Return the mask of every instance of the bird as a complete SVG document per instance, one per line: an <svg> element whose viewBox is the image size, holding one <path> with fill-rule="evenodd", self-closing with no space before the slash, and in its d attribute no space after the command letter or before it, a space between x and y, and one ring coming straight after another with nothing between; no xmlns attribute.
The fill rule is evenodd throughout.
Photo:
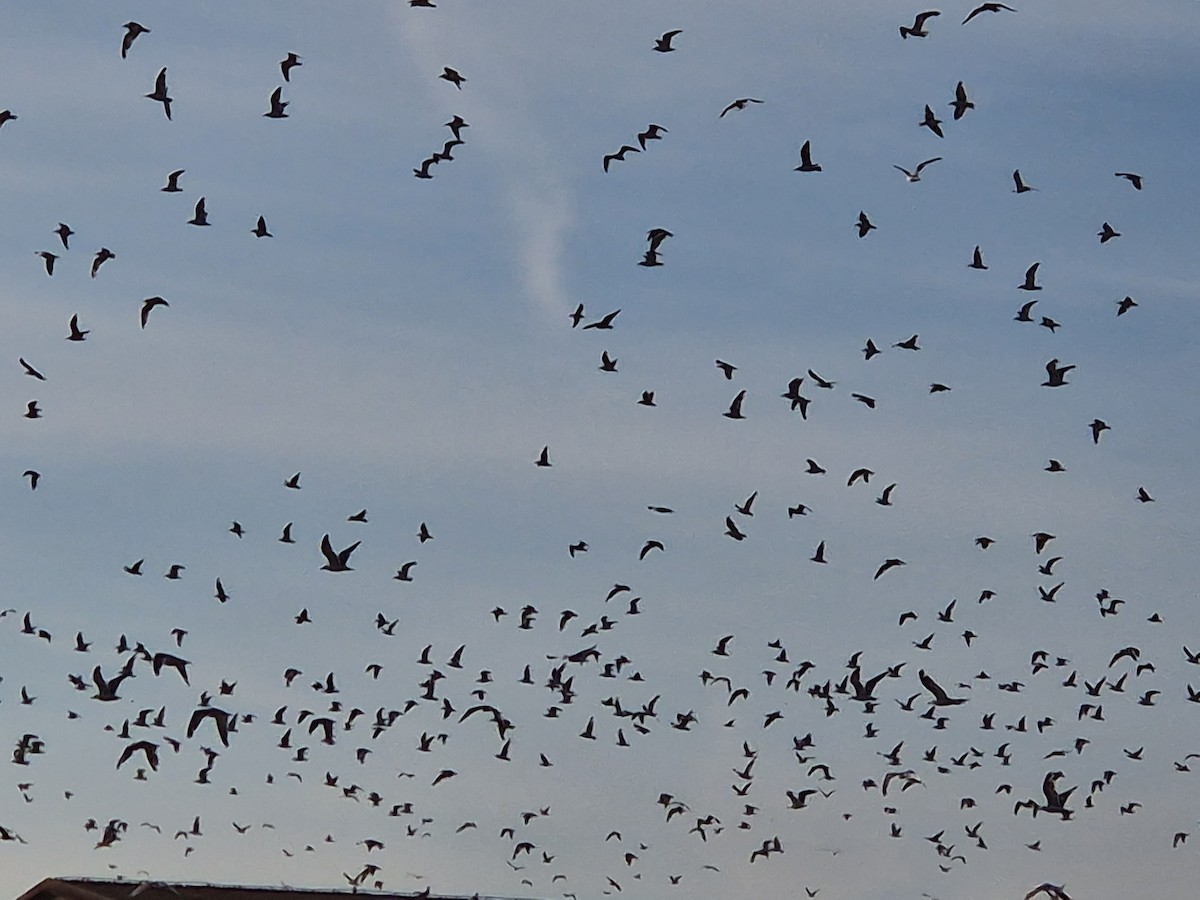
<svg viewBox="0 0 1200 900"><path fill-rule="evenodd" d="M1038 190L1024 183L1019 169L1015 169L1012 176L1014 181L1015 187L1013 192L1020 194L1025 192Z"/></svg>
<svg viewBox="0 0 1200 900"><path fill-rule="evenodd" d="M750 103L759 104L765 103L762 99L748 98L741 98L732 102L723 109L718 118L723 118L729 112L735 110L745 110Z"/></svg>
<svg viewBox="0 0 1200 900"><path fill-rule="evenodd" d="M921 180L920 173L924 168L932 163L943 160L941 157L934 157L921 162L916 167L914 171L910 171L900 166L892 164L894 168L904 173L908 182L913 183L917 182Z"/></svg>
<svg viewBox="0 0 1200 900"><path fill-rule="evenodd" d="M86 339L86 335L90 333L90 330L80 330L78 323L78 314L72 316L70 323L70 333L67 338L68 341L81 342Z"/></svg>
<svg viewBox="0 0 1200 900"><path fill-rule="evenodd" d="M736 524L731 517L726 516L725 520L726 528L725 534L737 541L741 541L746 538L746 534L739 530Z"/></svg>
<svg viewBox="0 0 1200 900"><path fill-rule="evenodd" d="M1110 430L1110 426L1101 419L1097 418L1089 425L1094 444L1098 444L1103 431Z"/></svg>
<svg viewBox="0 0 1200 900"><path fill-rule="evenodd" d="M660 125L654 124L649 124L646 130L638 133L637 138L641 149L645 150L647 141L654 140L661 140L663 134L669 133L665 128Z"/></svg>
<svg viewBox="0 0 1200 900"><path fill-rule="evenodd" d="M1097 233L1101 244L1106 243L1114 238L1121 236L1121 233L1114 230L1110 224L1107 221L1102 224L1101 231Z"/></svg>
<svg viewBox="0 0 1200 900"><path fill-rule="evenodd" d="M1041 286L1037 285L1036 281L1036 277L1040 262L1034 262L1026 271L1024 280L1022 284L1018 286L1018 289L1028 291L1038 291L1042 290Z"/></svg>
<svg viewBox="0 0 1200 900"><path fill-rule="evenodd" d="M811 140L806 140L800 149L800 164L793 170L800 172L818 172L822 171L822 167L818 164L813 163L811 157Z"/></svg>
<svg viewBox="0 0 1200 900"><path fill-rule="evenodd" d="M899 30L902 39L906 39L911 36L924 38L928 36L925 26L926 20L940 15L940 11L932 10L917 14L911 27L900 26Z"/></svg>
<svg viewBox="0 0 1200 900"><path fill-rule="evenodd" d="M28 477L30 480L30 490L36 490L38 484L41 476L38 471L32 469L28 469L23 472L22 477Z"/></svg>
<svg viewBox="0 0 1200 900"><path fill-rule="evenodd" d="M26 418L35 419L42 417L40 408L37 401L33 400L28 402L27 406L27 410L24 415Z"/></svg>
<svg viewBox="0 0 1200 900"><path fill-rule="evenodd" d="M1057 357L1047 363L1045 367L1048 375L1047 381L1043 382L1041 386L1052 387L1064 386L1070 383L1065 380L1065 375L1076 367L1076 365L1060 366Z"/></svg>
<svg viewBox="0 0 1200 900"><path fill-rule="evenodd" d="M1141 502L1145 503L1148 502L1154 502L1154 498L1148 493L1144 487L1139 486L1137 493L1137 499ZM36 485L36 478L33 484Z"/></svg>
<svg viewBox="0 0 1200 900"><path fill-rule="evenodd" d="M416 178L427 179L432 179L433 177L429 170L431 166L438 163L439 159L435 156L431 156L422 161L419 167L412 170Z"/></svg>
<svg viewBox="0 0 1200 900"><path fill-rule="evenodd" d="M1117 316L1123 315L1133 308L1140 305L1130 297L1127 296L1118 302Z"/></svg>
<svg viewBox="0 0 1200 900"><path fill-rule="evenodd" d="M972 262L968 264L968 267L980 270L985 270L989 267L984 263L980 246L976 245L973 252L972 258Z"/></svg>
<svg viewBox="0 0 1200 900"><path fill-rule="evenodd" d="M574 311L569 316L572 323L572 328L576 328L581 320L582 321L584 314L584 303L579 303Z"/></svg>
<svg viewBox="0 0 1200 900"><path fill-rule="evenodd" d="M621 147L617 152L610 154L604 155L602 162L604 172L608 173L610 163L614 160L625 161L626 154L630 152L641 152L639 148L626 144Z"/></svg>
<svg viewBox="0 0 1200 900"><path fill-rule="evenodd" d="M911 337L901 342L894 343L892 348L898 348L916 351L920 350L918 343L919 334L913 334Z"/></svg>
<svg viewBox="0 0 1200 900"><path fill-rule="evenodd" d="M161 192L180 192L183 190L178 185L178 181L181 175L185 173L186 169L179 169L169 173L167 183L164 187L160 188Z"/></svg>
<svg viewBox="0 0 1200 900"><path fill-rule="evenodd" d="M872 230L877 227L872 224L864 211L860 211L856 225L859 239L864 238Z"/></svg>
<svg viewBox="0 0 1200 900"><path fill-rule="evenodd" d="M975 108L975 104L968 99L967 93L963 82L959 81L956 86L955 93L955 100L948 104L954 108L954 113L953 117L956 121L962 118L967 110Z"/></svg>
<svg viewBox="0 0 1200 900"><path fill-rule="evenodd" d="M154 297L146 298L143 302L140 314L141 329L145 329L151 309L159 306L168 307L169 303L163 298L155 295Z"/></svg>
<svg viewBox="0 0 1200 900"><path fill-rule="evenodd" d="M457 89L461 90L463 84L467 79L461 75L458 71L450 67L444 67L442 72L438 77L455 85Z"/></svg>
<svg viewBox="0 0 1200 900"><path fill-rule="evenodd" d="M289 52L284 60L279 63L282 76L285 82L290 82L290 74L292 69L303 66L301 59L295 52Z"/></svg>
<svg viewBox="0 0 1200 900"><path fill-rule="evenodd" d="M602 351L601 364L598 369L603 372L616 373L617 371L616 364L618 360L609 356L606 350Z"/></svg>
<svg viewBox="0 0 1200 900"><path fill-rule="evenodd" d="M350 556L356 548L360 545L361 541L357 541L339 552L334 552L330 540L330 536L327 532L323 537L320 546L321 551L327 562L320 569L332 572L338 572L353 571L348 565Z"/></svg>
<svg viewBox="0 0 1200 900"><path fill-rule="evenodd" d="M876 355L877 355L883 352L877 348L872 339L868 339L866 345L863 349L863 352L866 360L869 360Z"/></svg>
<svg viewBox="0 0 1200 900"><path fill-rule="evenodd" d="M300 489L300 472L296 472L294 475L284 481L284 486L291 489Z"/></svg>
<svg viewBox="0 0 1200 900"><path fill-rule="evenodd" d="M885 487L881 494L875 501L878 505L885 506L891 506L891 494L898 484L892 483Z"/></svg>
<svg viewBox="0 0 1200 900"><path fill-rule="evenodd" d="M941 128L941 120L937 119L930 106L925 104L923 120L919 124L920 127L926 127L937 136L944 139L944 134Z"/></svg>
<svg viewBox="0 0 1200 900"><path fill-rule="evenodd" d="M178 564L172 564L163 576L169 580L181 580L181 572L186 569L186 566Z"/></svg>
<svg viewBox="0 0 1200 900"><path fill-rule="evenodd" d="M163 67L159 72L157 76L154 91L143 96L157 102L161 102L167 119L171 121L171 104L174 100L168 94L167 79L167 68Z"/></svg>
<svg viewBox="0 0 1200 900"><path fill-rule="evenodd" d="M719 359L715 360L715 367L721 370L727 380L733 380L733 374L737 369L738 367Z"/></svg>
<svg viewBox="0 0 1200 900"><path fill-rule="evenodd" d="M419 528L417 535L421 544L433 539L433 535L429 531L425 522L421 522Z"/></svg>
<svg viewBox="0 0 1200 900"><path fill-rule="evenodd" d="M987 12L996 13L1002 10L1005 11L1016 12L1016 10L1002 3L996 2L985 2L971 11L961 24L964 25L980 14Z"/></svg>
<svg viewBox="0 0 1200 900"><path fill-rule="evenodd" d="M656 406L655 399L655 391L642 391L641 398L637 401L639 405L651 407Z"/></svg>
<svg viewBox="0 0 1200 900"><path fill-rule="evenodd" d="M896 567L906 565L906 562L897 558L888 558L880 565L875 574L873 580L876 580L889 570Z"/></svg>
<svg viewBox="0 0 1200 900"><path fill-rule="evenodd" d="M742 405L746 392L745 390L741 390L735 397L731 403L729 409L721 415L727 418L734 419L744 419L745 417L742 412Z"/></svg>
<svg viewBox="0 0 1200 900"><path fill-rule="evenodd" d="M202 196L197 202L194 209L194 215L192 219L188 220L188 224L204 227L211 224L208 220L205 197Z"/></svg>
<svg viewBox="0 0 1200 900"><path fill-rule="evenodd" d="M35 255L40 256L43 260L47 275L52 277L54 271L55 261L61 257L49 251L35 251Z"/></svg>
<svg viewBox="0 0 1200 900"><path fill-rule="evenodd" d="M295 543L295 541L291 535L292 522L287 522L283 528L278 541L284 543Z"/></svg>
<svg viewBox="0 0 1200 900"><path fill-rule="evenodd" d="M75 233L67 224L60 222L54 232L59 236L64 249L69 249L69 237Z"/></svg>
<svg viewBox="0 0 1200 900"><path fill-rule="evenodd" d="M655 43L654 50L662 53L673 52L676 48L672 46L672 39L683 32L679 28L665 32L659 37L655 39Z"/></svg>
<svg viewBox="0 0 1200 900"><path fill-rule="evenodd" d="M1116 172L1113 176L1128 180L1134 188L1134 189L1139 191L1142 190L1143 184L1143 177L1139 174L1128 172Z"/></svg>
<svg viewBox="0 0 1200 900"><path fill-rule="evenodd" d="M461 140L461 128L470 127L468 123L459 116L455 114L449 122L444 123L443 127L449 127L455 140Z"/></svg>
<svg viewBox="0 0 1200 900"><path fill-rule="evenodd" d="M17 120L19 117L8 109L0 110L0 127L1 127L10 120Z"/></svg>
<svg viewBox="0 0 1200 900"><path fill-rule="evenodd" d="M817 546L812 557L809 558L812 562L824 564L828 561L825 558L825 551L826 543L823 539Z"/></svg>
<svg viewBox="0 0 1200 900"><path fill-rule="evenodd" d="M943 688L930 676L922 669L917 673L922 684L933 696L933 706L940 706L959 705L967 702L967 698L953 698L949 697Z"/></svg>
<svg viewBox="0 0 1200 900"><path fill-rule="evenodd" d="M410 570L417 564L416 560L407 562L399 569L394 577L394 580L409 582L414 581Z"/></svg>
<svg viewBox="0 0 1200 900"><path fill-rule="evenodd" d="M91 268L91 277L95 278L101 265L109 260L116 258L115 254L106 248L102 247L95 255Z"/></svg>
<svg viewBox="0 0 1200 900"><path fill-rule="evenodd" d="M126 31L122 38L121 49L121 58L125 59L129 50L136 39L142 34L150 33L150 29L147 28L135 21L131 21L126 23L122 26Z"/></svg>
<svg viewBox="0 0 1200 900"><path fill-rule="evenodd" d="M585 326L583 330L595 329L600 330L611 330L613 327L612 323L622 310L618 309L607 314L600 319Z"/></svg>
<svg viewBox="0 0 1200 900"><path fill-rule="evenodd" d="M268 230L264 216L260 215L257 220L256 227L250 232L259 238L266 237L274 237Z"/></svg>
<svg viewBox="0 0 1200 900"><path fill-rule="evenodd" d="M291 102L281 100L282 86L275 88L269 99L270 109L262 115L269 118L278 119L289 117L285 110Z"/></svg>
<svg viewBox="0 0 1200 900"><path fill-rule="evenodd" d="M551 467L551 463L549 459L548 445L543 447L537 460L535 460L535 465L539 467Z"/></svg>

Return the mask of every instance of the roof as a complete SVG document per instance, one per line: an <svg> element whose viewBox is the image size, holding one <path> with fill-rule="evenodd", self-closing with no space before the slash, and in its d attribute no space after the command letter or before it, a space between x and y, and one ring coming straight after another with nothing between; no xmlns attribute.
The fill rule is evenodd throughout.
<svg viewBox="0 0 1200 900"><path fill-rule="evenodd" d="M356 892L347 890L307 889L199 883L92 879L88 878L47 878L25 892L16 900L130 900L135 897L141 900L291 900L343 900ZM382 900L419 897L434 900L497 900L484 895L446 895L426 893L387 893L379 891L362 891L358 893Z"/></svg>

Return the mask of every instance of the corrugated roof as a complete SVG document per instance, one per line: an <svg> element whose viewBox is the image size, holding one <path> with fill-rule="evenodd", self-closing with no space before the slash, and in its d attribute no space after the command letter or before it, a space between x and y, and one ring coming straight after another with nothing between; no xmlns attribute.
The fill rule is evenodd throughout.
<svg viewBox="0 0 1200 900"><path fill-rule="evenodd" d="M344 900L351 896L369 896L380 900L422 898L433 900L504 900L488 895L452 895L425 893L394 893L371 890L334 890L171 882L91 879L87 878L47 878L24 893L17 900L131 900L264 900L285 900L290 897L299 900Z"/></svg>

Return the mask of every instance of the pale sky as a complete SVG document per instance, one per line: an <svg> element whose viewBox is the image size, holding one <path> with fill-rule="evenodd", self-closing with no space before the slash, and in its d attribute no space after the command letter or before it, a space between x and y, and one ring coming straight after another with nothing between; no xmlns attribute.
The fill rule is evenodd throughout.
<svg viewBox="0 0 1200 900"><path fill-rule="evenodd" d="M4 769L0 886L13 897L49 874L326 887L364 887L529 897L691 897L1018 898L1045 881L1078 898L1194 892L1199 752L1200 628L1195 606L1198 282L1195 70L1200 30L1193 2L1023 4L967 19L972 4L941 8L920 37L900 38L923 7L619 0L603 4L438 2L434 9L389 3L10 4L1 9L0 104L0 245L7 396L0 419L1 729L18 762ZM1070 817L1021 807L1054 771ZM224 747L210 718L186 736L200 698L237 719ZM892 667L867 704L842 685L854 657L862 682ZM453 116L470 123L427 180L412 174L450 139ZM324 533L337 551L358 542L346 572L322 571ZM108 680L131 664L114 702L95 700L94 667ZM963 704L936 708L919 669ZM188 685L169 664L153 675L156 653L187 659ZM146 97L164 67L171 108ZM1068 369L1063 387L1044 387L1050 361ZM807 419L782 396L798 377ZM659 227L658 267L637 266ZM148 27L120 57L126 21ZM820 172L795 172L806 140ZM957 83L975 105L954 121ZM287 118L264 117L279 86ZM945 137L920 125L928 104ZM209 227L189 225L203 196ZM128 823L100 849L107 822ZM66 341L74 315L87 340Z"/></svg>

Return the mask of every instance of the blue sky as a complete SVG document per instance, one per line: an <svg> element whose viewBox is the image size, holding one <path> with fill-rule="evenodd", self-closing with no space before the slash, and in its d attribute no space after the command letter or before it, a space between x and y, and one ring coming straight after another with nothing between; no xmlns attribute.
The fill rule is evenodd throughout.
<svg viewBox="0 0 1200 900"><path fill-rule="evenodd" d="M14 895L50 873L337 887L372 863L386 890L557 897L636 896L794 895L802 884L827 897L1018 897L1045 880L1089 898L1156 887L1183 895L1199 873L1192 848L1192 760L1200 745L1183 646L1200 650L1195 601L1196 310L1194 61L1200 37L1193 4L1056 3L964 19L972 6L943 7L923 39L898 36L921 8L657 2L484 4L447 0L428 10L397 3L100 7L69 3L4 8L0 103L19 117L0 126L0 240L9 414L0 417L0 561L7 579L0 631L0 727L10 745L37 734L47 751L5 768L0 823L28 843L0 842L0 886ZM190 685L139 658L114 704L72 689L66 675L120 670L119 635L190 660ZM833 690L834 715L807 688L841 681L859 650L863 678L904 663L873 709ZM201 691L242 720L226 749L208 729L184 736ZM1072 819L1012 812L1057 769ZM514 725L508 762L483 716L460 721L479 689ZM935 730L919 668L966 702ZM136 739L160 744L161 766L142 781L116 758ZM424 181L411 171L447 140L453 115L467 120L463 144ZM572 703L543 687L554 665L594 644L600 661L567 665ZM404 709L434 667L439 688L372 739L375 710ZM346 574L320 571L323 533L339 548L361 540ZM668 132L603 172L601 162L653 122ZM116 845L97 850L87 819L130 823ZM638 267L650 228L670 229L658 268ZM900 794L862 787L906 769L921 782ZM119 735L123 721L163 706L164 726ZM145 96L166 66L173 120ZM804 420L780 396L796 376L811 405ZM1075 367L1064 388L1042 388L1050 358ZM961 80L977 107L953 122L949 105ZM342 729L327 747L306 723L326 714ZM657 698L645 735L613 709L638 710ZM123 22L150 27L120 59ZM943 140L918 125L927 103L944 122ZM820 788L806 809L790 809L786 792ZM913 184L894 170L940 155ZM285 85L277 64L291 51L304 60ZM823 172L795 173L804 141ZM674 53L654 53L654 38L677 27ZM777 837L785 852L750 862L751 852ZM263 117L281 84L288 118ZM64 341L73 314L90 333L83 343ZM1104 704L1104 721L1076 717L1087 701ZM437 76L446 65L467 77L460 91ZM798 763L792 741L811 732L815 745ZM211 227L187 225L203 195ZM1037 261L1040 293L1017 289ZM619 308L612 331L582 328ZM60 221L75 230L67 251L52 231ZM139 328L143 299L167 299ZM744 389L743 420L721 416ZM1126 603L1101 617L1099 591ZM666 821L663 792L688 808ZM1111 426L1096 445L1087 426L1098 417ZM52 641L21 633L25 613ZM204 746L220 753L203 785ZM337 696L310 687L334 672ZM60 254L48 278L37 250ZM1014 168L1037 191L1013 193ZM90 277L100 247L117 255ZM200 815L203 835L174 838ZM1012 321L1032 297L1034 324ZM858 239L860 209L878 227ZM800 692L784 686L806 659ZM1039 556L1031 534L1057 536ZM745 96L765 102L718 115ZM159 191L177 168L181 193ZM967 268L977 244L989 269ZM1114 171L1145 176L1137 192ZM872 579L888 557L907 564ZM274 237L250 234L261 214ZM903 740L899 767L882 756ZM411 584L391 577L413 560ZM1107 220L1122 236L1099 244Z"/></svg>

